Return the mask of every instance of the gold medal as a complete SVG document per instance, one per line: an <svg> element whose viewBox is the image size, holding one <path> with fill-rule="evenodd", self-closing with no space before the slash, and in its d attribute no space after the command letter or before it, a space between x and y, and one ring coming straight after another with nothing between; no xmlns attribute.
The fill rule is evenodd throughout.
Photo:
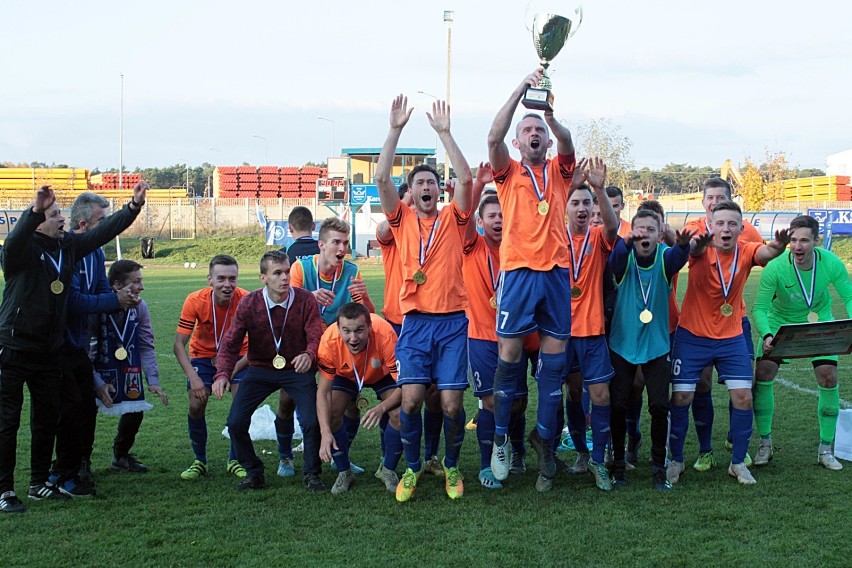
<svg viewBox="0 0 852 568"><path fill-rule="evenodd" d="M575 299L580 297L581 293L581 291L580 287L575 285L571 288L570 293L571 297Z"/></svg>
<svg viewBox="0 0 852 568"><path fill-rule="evenodd" d="M51 282L50 287L51 292L56 295L62 294L64 287L63 283L57 278L56 280Z"/></svg>
<svg viewBox="0 0 852 568"><path fill-rule="evenodd" d="M651 311L647 309L645 309L640 313L639 317L640 321L644 324L646 324L650 323L653 319L653 315Z"/></svg>
<svg viewBox="0 0 852 568"><path fill-rule="evenodd" d="M369 402L360 392L356 400L356 404L357 408L361 411L366 410L369 406Z"/></svg>
<svg viewBox="0 0 852 568"><path fill-rule="evenodd" d="M732 305L728 303L724 303L720 308L720 312L723 316L728 317L729 317L734 314L734 309Z"/></svg>
<svg viewBox="0 0 852 568"><path fill-rule="evenodd" d="M819 317L818 313L811 311L808 314L807 319L809 323L815 323L819 321Z"/></svg>
<svg viewBox="0 0 852 568"><path fill-rule="evenodd" d="M217 356L213 356L215 357L211 358L211 365L215 367L217 367L218 358Z"/></svg>
<svg viewBox="0 0 852 568"><path fill-rule="evenodd" d="M547 215L549 211L549 205L547 201L543 200L539 202L538 207L538 213L543 216Z"/></svg>
<svg viewBox="0 0 852 568"><path fill-rule="evenodd" d="M128 353L126 349L122 346L122 347L117 348L114 353L115 359L120 360L118 361L123 361L128 358Z"/></svg>
<svg viewBox="0 0 852 568"><path fill-rule="evenodd" d="M498 305L497 303L496 296L492 296L489 301L490 306L494 309L497 309Z"/></svg>
<svg viewBox="0 0 852 568"><path fill-rule="evenodd" d="M284 368L286 365L286 360L283 356L279 355L277 355L273 358L272 363L274 368L279 370Z"/></svg>
<svg viewBox="0 0 852 568"><path fill-rule="evenodd" d="M421 285L425 283L427 278L426 279L426 275L422 270L418 270L413 276L413 280L416 285Z"/></svg>

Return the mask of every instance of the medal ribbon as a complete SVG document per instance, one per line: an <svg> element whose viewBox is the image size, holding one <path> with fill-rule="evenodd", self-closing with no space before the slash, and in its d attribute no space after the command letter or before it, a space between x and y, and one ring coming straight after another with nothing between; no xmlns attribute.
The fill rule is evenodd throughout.
<svg viewBox="0 0 852 568"><path fill-rule="evenodd" d="M221 333L218 332L216 313L216 306L214 300L214 294L211 289L211 305L214 327L214 340L216 352L218 353L221 340L223 338L230 312L231 305L233 298L233 294L228 303Z"/></svg>
<svg viewBox="0 0 852 568"><path fill-rule="evenodd" d="M365 357L362 374L359 375L354 357L353 357L351 351L349 354L359 394L361 392L367 375L367 367L369 359L369 338L368 336L367 344L363 352Z"/></svg>
<svg viewBox="0 0 852 568"><path fill-rule="evenodd" d="M316 259L316 284L317 290L321 289L321 282L319 266L318 259ZM334 289L342 268L342 266L335 271L331 285L331 290L334 294ZM323 314L327 306L320 306L320 313Z"/></svg>
<svg viewBox="0 0 852 568"><path fill-rule="evenodd" d="M641 293L643 301L644 308L647 309L649 304L649 299L653 283L653 276L651 279L647 288L647 292L643 285L640 270L633 251L631 251L631 255L633 255L634 263L635 270ZM650 268L652 268L656 265L657 259L655 254L655 259L653 263Z"/></svg>
<svg viewBox="0 0 852 568"><path fill-rule="evenodd" d="M135 326L132 331L129 338L125 341L125 336L127 332L127 328L130 320L129 316L129 312L125 312L125 320L123 330L124 331L120 332L113 316L111 315L108 316L117 335L122 347L124 347L128 345L132 339L138 326Z"/></svg>
<svg viewBox="0 0 852 568"><path fill-rule="evenodd" d="M422 228L419 216L417 218L419 231L418 235L419 241L419 263L421 267L424 265L428 251L430 250L434 237L434 233L439 221L437 218L432 226L428 240L424 248L422 237Z"/></svg>
<svg viewBox="0 0 852 568"><path fill-rule="evenodd" d="M590 234L590 229L587 229L580 252L579 262L577 261L573 246L573 235L569 234L568 245L571 250L572 266L572 277L575 284L579 280L585 255L585 251L587 246Z"/></svg>
<svg viewBox="0 0 852 568"><path fill-rule="evenodd" d="M739 253L739 246L736 244L733 262L731 270L730 280L726 284L723 277L721 265L721 260L718 251L716 254L717 262L716 262L718 274L724 299L726 304L732 286L737 269Z"/></svg>
<svg viewBox="0 0 852 568"><path fill-rule="evenodd" d="M792 262L794 270L796 276L806 302L809 309L812 309L815 295L815 279L817 268L816 257L816 253L812 251L813 258L812 275L811 279L810 296L805 289L804 284L794 258Z"/></svg>
<svg viewBox="0 0 852 568"><path fill-rule="evenodd" d="M547 174L548 164L546 160L543 169L543 180L544 188L540 189L536 178L531 168L525 164L522 164L528 173L533 185L534 190L539 201L539 202L543 201L547 191L547 183L548 179Z"/></svg>
<svg viewBox="0 0 852 568"><path fill-rule="evenodd" d="M495 293L497 291L499 284L499 275L500 273L498 269L496 277L493 269L493 264L492 255L490 249L487 249L487 258L490 278L491 282L492 289Z"/></svg>
<svg viewBox="0 0 852 568"><path fill-rule="evenodd" d="M87 261L87 257L84 257L83 260L84 269L84 273L87 285L86 293L88 293L92 288L93 272L94 266L91 273Z"/></svg>
<svg viewBox="0 0 852 568"><path fill-rule="evenodd" d="M265 300L265 306L272 335L276 349L276 355L279 355L280 346L283 340L283 336L286 323L291 305L291 300L293 292L291 287L288 291L288 297L286 301L286 305L285 316L282 324L281 335L280 337L276 338L271 317L271 310L267 302ZM268 293L265 297L268 298Z"/></svg>
<svg viewBox="0 0 852 568"><path fill-rule="evenodd" d="M59 280L63 261L63 252L60 247L59 253L59 257L58 262L54 259L50 253L45 252L47 257L55 268L57 272L57 280Z"/></svg>

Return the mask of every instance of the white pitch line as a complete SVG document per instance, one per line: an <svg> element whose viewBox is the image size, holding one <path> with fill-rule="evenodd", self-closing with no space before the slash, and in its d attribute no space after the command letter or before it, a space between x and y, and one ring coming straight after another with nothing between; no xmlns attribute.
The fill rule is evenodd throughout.
<svg viewBox="0 0 852 568"><path fill-rule="evenodd" d="M803 387L793 382L777 377L773 381L793 390L819 397L819 392L814 389ZM852 408L852 403L842 399L840 401L840 407L846 409Z"/></svg>

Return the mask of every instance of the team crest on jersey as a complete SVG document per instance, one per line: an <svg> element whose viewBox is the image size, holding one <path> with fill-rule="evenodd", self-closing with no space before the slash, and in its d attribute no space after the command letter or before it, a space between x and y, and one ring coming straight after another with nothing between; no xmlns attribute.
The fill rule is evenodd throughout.
<svg viewBox="0 0 852 568"><path fill-rule="evenodd" d="M371 358L370 363L372 368L377 369L381 367L382 363L380 359L376 358Z"/></svg>
<svg viewBox="0 0 852 568"><path fill-rule="evenodd" d="M126 367L123 369L125 378L125 382L124 389L126 397L131 400L134 400L142 396L142 378L141 367L135 366L131 367Z"/></svg>

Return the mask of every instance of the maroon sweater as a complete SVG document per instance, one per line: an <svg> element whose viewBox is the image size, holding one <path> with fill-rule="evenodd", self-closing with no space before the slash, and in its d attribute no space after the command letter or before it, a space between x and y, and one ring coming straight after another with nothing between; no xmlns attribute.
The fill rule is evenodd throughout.
<svg viewBox="0 0 852 568"><path fill-rule="evenodd" d="M250 367L273 369L272 361L276 354L276 348L266 309L262 288L243 297L238 306L231 325L223 338L218 355L216 379L229 379L240 356L239 354L246 332L250 340L247 355ZM294 295L293 302L289 310L279 352L287 361L285 370L293 370L292 358L306 352L314 362L311 370L315 370L319 343L323 332L321 319L315 298L312 293L300 288L292 288ZM271 311L272 322L275 328L275 337L280 337L285 311L282 307L274 307Z"/></svg>

